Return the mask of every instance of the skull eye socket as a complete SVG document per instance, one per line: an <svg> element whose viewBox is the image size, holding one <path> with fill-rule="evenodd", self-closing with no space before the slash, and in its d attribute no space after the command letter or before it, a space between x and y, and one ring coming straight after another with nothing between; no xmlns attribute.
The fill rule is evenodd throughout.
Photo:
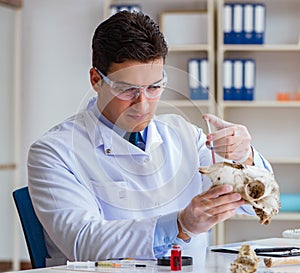
<svg viewBox="0 0 300 273"><path fill-rule="evenodd" d="M255 181L250 183L246 185L246 190L248 194L248 195L254 199L258 199L264 195L265 191L265 187L263 183L259 181Z"/></svg>

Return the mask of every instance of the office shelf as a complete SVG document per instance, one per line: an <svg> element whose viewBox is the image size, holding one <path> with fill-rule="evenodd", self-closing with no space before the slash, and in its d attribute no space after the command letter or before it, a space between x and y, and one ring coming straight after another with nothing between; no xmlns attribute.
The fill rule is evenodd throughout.
<svg viewBox="0 0 300 273"><path fill-rule="evenodd" d="M262 107L271 108L296 108L300 107L300 101L272 101L264 100L260 101L256 100L257 101L224 101L217 104L223 108L239 108L237 107L250 108Z"/></svg>
<svg viewBox="0 0 300 273"><path fill-rule="evenodd" d="M219 48L225 52L228 51L261 51L269 52L276 51L274 52L287 51L300 51L300 44L289 44L285 45L279 44L265 44L261 45L223 45Z"/></svg>
<svg viewBox="0 0 300 273"><path fill-rule="evenodd" d="M300 79L298 73L300 69L300 46L299 42L300 24L300 1L281 1L277 0L271 1L264 0L260 1L237 1L217 0L218 23L217 32L218 37L217 52L217 69L218 73L217 86L218 109L223 118L229 121L246 125L251 133L253 144L271 163L282 193L300 193L297 186L299 182L300 153L299 136L300 101L276 101L277 92L289 92L293 95L300 91ZM240 45L223 44L223 5L230 2L249 3L263 3L266 8L266 19L265 44L259 45ZM235 240L244 240L258 238L277 232L274 236L281 236L279 229L288 229L296 226L300 218L300 213L289 213L283 212L273 217L271 224L266 227L262 227L256 223L258 217L237 216L232 218L224 223L218 225L218 243L230 242L235 234ZM256 62L256 87L253 101L223 101L223 59L228 58L244 58L254 58ZM244 229L244 234L238 231ZM248 226L245 221L252 224Z"/></svg>

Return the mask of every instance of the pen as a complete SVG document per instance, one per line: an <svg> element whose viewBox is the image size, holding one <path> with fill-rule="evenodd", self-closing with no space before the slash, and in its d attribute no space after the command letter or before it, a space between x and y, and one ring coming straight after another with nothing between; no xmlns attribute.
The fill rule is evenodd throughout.
<svg viewBox="0 0 300 273"><path fill-rule="evenodd" d="M113 262L107 261L101 261L97 262L89 261L78 261L70 262L72 261L67 261L67 267L79 267L84 268L101 267L121 267L121 264Z"/></svg>
<svg viewBox="0 0 300 273"><path fill-rule="evenodd" d="M82 267L86 268L95 267L95 262L89 261L67 261L67 267Z"/></svg>
<svg viewBox="0 0 300 273"><path fill-rule="evenodd" d="M147 265L145 264L133 262L124 262L126 263L121 262L121 263L109 261L95 261L97 262L89 261L78 261L70 262L72 261L67 261L67 267L80 267L84 268L101 267L134 267L138 268L147 267Z"/></svg>
<svg viewBox="0 0 300 273"><path fill-rule="evenodd" d="M146 264L142 264L134 262L128 261L130 262L124 262L118 263L107 261L97 261L96 263L95 261L95 266L98 267L135 267L139 268L146 267Z"/></svg>
<svg viewBox="0 0 300 273"><path fill-rule="evenodd" d="M240 251L236 250L223 248L214 248L216 249L212 249L210 250L214 252L218 252L229 253L236 254Z"/></svg>

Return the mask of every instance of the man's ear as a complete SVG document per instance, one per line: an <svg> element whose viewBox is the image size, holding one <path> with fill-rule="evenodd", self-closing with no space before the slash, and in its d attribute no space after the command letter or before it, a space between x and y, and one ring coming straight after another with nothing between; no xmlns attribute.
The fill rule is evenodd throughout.
<svg viewBox="0 0 300 273"><path fill-rule="evenodd" d="M101 81L101 78L98 72L93 68L91 68L89 72L90 76L90 82L94 90L97 92L100 90L98 83Z"/></svg>

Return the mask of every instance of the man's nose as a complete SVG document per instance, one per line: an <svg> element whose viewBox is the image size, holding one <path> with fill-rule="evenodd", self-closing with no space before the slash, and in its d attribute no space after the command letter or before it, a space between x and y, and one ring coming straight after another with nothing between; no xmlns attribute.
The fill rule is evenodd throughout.
<svg viewBox="0 0 300 273"><path fill-rule="evenodd" d="M135 94L135 100L142 101L147 100L147 98L145 94L147 87L145 86L143 87L139 87Z"/></svg>
<svg viewBox="0 0 300 273"><path fill-rule="evenodd" d="M147 98L144 93L139 90L138 94L134 101L135 106L139 111L144 112L148 111L149 107L149 102Z"/></svg>

